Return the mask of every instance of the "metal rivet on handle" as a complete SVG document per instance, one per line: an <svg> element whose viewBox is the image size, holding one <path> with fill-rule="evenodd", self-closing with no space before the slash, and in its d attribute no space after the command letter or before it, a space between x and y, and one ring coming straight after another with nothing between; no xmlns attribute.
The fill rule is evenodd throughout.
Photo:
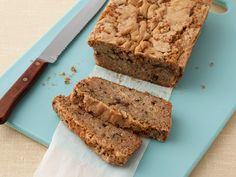
<svg viewBox="0 0 236 177"><path fill-rule="evenodd" d="M40 65L40 62L36 61L38 62L35 62L35 65L38 66Z"/></svg>
<svg viewBox="0 0 236 177"><path fill-rule="evenodd" d="M22 80L24 81L22 82L27 82L28 80L27 76L26 78L25 76Z"/></svg>

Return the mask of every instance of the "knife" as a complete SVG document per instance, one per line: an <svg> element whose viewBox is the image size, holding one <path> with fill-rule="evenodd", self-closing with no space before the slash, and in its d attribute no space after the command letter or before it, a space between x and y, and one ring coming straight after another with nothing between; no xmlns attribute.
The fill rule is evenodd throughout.
<svg viewBox="0 0 236 177"><path fill-rule="evenodd" d="M66 48L70 43L80 32L86 25L96 14L103 6L107 0L89 0L85 6L78 13L60 32L42 53L26 70L18 79L0 100L0 124L4 124L7 120L14 107L24 93L32 86L33 82L37 79L41 72L45 69L48 64L53 64L59 57Z"/></svg>

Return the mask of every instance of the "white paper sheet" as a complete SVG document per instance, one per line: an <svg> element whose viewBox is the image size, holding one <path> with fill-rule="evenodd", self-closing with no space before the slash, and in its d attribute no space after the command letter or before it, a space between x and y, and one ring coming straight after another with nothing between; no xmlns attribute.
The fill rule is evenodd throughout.
<svg viewBox="0 0 236 177"><path fill-rule="evenodd" d="M130 177L134 176L134 174L141 159L147 147L150 140L143 138L143 143L141 147L131 158L125 166L121 167L112 166L108 164L102 160L94 153L75 135L70 131L60 122L53 136L52 141L44 157L34 175L34 177ZM172 90L171 88L162 87L160 86L119 74L113 72L102 68L97 66L96 65L90 76L98 76L103 78L131 88L134 88L141 91L150 93L153 95L161 97L167 100L169 100Z"/></svg>

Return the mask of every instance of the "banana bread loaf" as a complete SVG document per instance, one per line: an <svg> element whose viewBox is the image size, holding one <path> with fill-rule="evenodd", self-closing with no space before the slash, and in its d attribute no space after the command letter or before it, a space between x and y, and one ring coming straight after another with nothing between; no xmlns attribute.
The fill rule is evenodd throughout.
<svg viewBox="0 0 236 177"><path fill-rule="evenodd" d="M57 96L53 101L53 107L55 111L64 123L76 134L97 154L104 160L109 163L115 165L122 165L126 163L129 158L140 146L142 142L140 138L133 134L129 132L116 127L109 123L102 121L95 116L84 111L77 105L72 104L69 98L62 96Z"/></svg>
<svg viewBox="0 0 236 177"><path fill-rule="evenodd" d="M171 126L171 111L172 107L171 103L160 98L151 95L147 93L140 92L136 90L128 88L100 78L96 77L92 77L81 81L76 85L71 95L71 100L74 104L78 104L84 109L89 112L98 117L102 120L113 124L124 129L129 129L136 133L150 137L160 141L165 141L168 136L170 132Z"/></svg>
<svg viewBox="0 0 236 177"><path fill-rule="evenodd" d="M194 45L209 11L211 0L110 0L110 2L101 16L94 30L89 37L88 44L94 48L94 53L96 64L119 73L125 74L143 80L169 87L174 87L184 71Z"/></svg>

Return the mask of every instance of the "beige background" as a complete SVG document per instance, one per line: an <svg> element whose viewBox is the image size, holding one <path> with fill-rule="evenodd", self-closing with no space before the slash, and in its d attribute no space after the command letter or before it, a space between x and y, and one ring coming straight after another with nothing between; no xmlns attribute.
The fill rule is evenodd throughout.
<svg viewBox="0 0 236 177"><path fill-rule="evenodd" d="M75 0L0 0L0 71L0 75L23 54L28 49L58 20L61 17L78 1ZM46 148L13 130L5 126L0 126L0 177L28 177L32 176L34 171L42 158L46 150ZM199 164L192 173L192 177L236 177L236 114L235 114Z"/></svg>

